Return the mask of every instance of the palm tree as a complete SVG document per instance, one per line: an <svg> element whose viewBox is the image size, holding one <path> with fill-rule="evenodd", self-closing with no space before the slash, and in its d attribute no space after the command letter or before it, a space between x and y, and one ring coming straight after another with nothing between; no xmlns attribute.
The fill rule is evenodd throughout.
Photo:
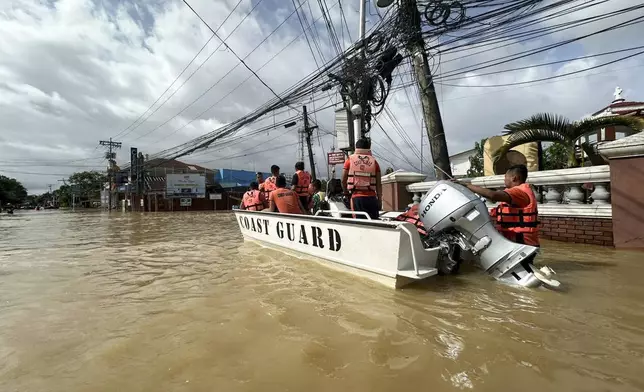
<svg viewBox="0 0 644 392"><path fill-rule="evenodd" d="M637 132L644 128L644 122L636 117L622 116L603 117L572 122L563 116L545 113L538 113L527 119L507 124L505 128L509 137L506 142L494 155L494 159L497 160L505 156L510 149L523 144L535 142L552 142L564 145L568 151L569 157L568 167L574 167L579 166L575 154L575 141L586 134L604 128L614 126L625 126ZM584 142L581 147L595 163L599 157L598 153L594 154L591 146Z"/></svg>

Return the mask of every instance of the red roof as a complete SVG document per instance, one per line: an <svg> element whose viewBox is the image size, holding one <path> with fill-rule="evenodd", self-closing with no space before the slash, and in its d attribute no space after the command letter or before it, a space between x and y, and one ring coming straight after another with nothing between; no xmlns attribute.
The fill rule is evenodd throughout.
<svg viewBox="0 0 644 392"><path fill-rule="evenodd" d="M614 102L591 115L593 116L598 115L610 109L610 112L620 115L632 114L640 116L640 115L644 115L644 102L626 101L621 100Z"/></svg>

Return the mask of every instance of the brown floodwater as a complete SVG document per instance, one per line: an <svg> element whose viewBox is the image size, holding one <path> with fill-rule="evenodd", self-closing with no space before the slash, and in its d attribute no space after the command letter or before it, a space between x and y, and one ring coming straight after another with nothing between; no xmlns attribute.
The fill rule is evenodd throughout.
<svg viewBox="0 0 644 392"><path fill-rule="evenodd" d="M140 391L461 391L644 391L644 253L617 252L606 248L546 242L541 258L554 268L566 291L522 290L501 285L474 269L466 269L460 276L432 278L412 288L396 291L359 278L252 244L243 244L233 215L208 213L109 214L54 211L18 212L13 216L0 215L0 392Z"/></svg>

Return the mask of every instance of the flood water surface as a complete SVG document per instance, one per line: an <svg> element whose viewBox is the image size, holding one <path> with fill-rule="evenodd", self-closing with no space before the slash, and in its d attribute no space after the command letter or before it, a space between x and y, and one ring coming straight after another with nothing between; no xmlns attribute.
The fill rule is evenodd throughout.
<svg viewBox="0 0 644 392"><path fill-rule="evenodd" d="M466 269L460 276L432 278L412 288L396 291L314 263L243 242L233 215L208 213L111 214L38 211L0 216L0 390L4 392L137 391L460 391L644 391L644 257L641 253L624 253L602 248L547 242L539 259L553 267L566 287L566 291L522 290L503 286L476 270Z"/></svg>

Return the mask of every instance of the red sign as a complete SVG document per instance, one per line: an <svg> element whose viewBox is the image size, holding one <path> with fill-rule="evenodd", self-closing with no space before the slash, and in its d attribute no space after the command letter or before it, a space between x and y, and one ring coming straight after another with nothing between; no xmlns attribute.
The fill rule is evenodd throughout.
<svg viewBox="0 0 644 392"><path fill-rule="evenodd" d="M345 160L346 160L344 152L340 151L341 152L330 152L326 155L328 155L328 165L344 164Z"/></svg>

